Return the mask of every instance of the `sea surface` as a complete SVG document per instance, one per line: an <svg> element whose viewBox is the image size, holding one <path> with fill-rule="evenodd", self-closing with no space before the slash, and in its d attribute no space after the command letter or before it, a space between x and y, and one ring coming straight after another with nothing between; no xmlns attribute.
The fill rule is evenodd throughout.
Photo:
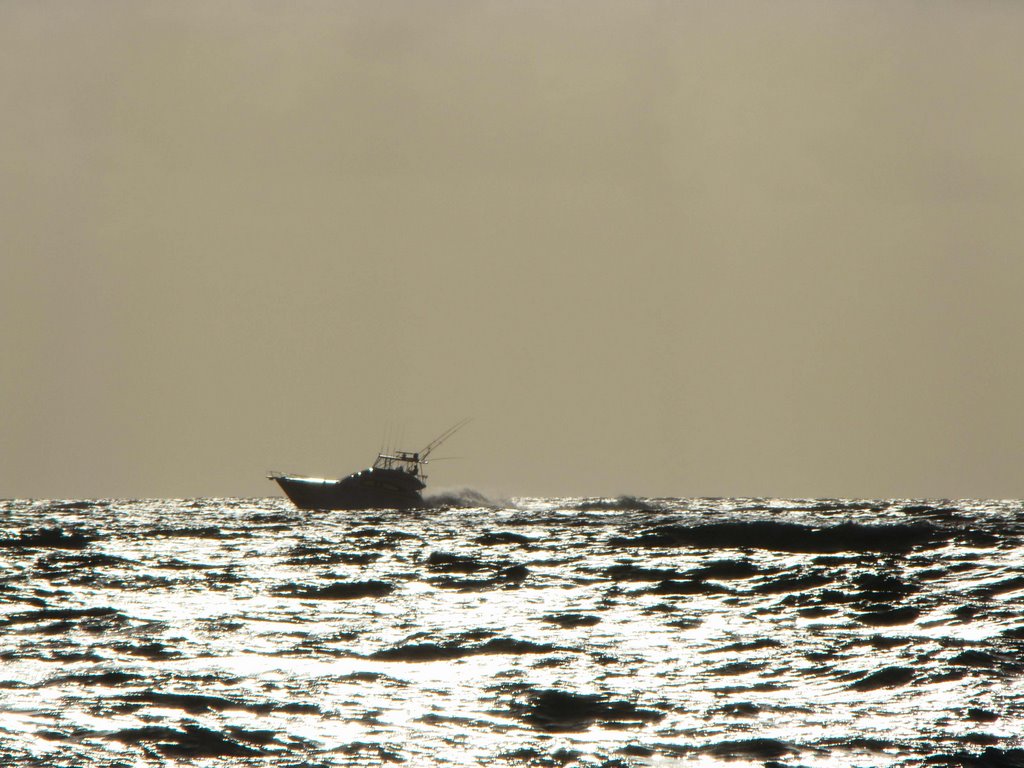
<svg viewBox="0 0 1024 768"><path fill-rule="evenodd" d="M305 512L283 499L0 501L0 765L53 767L199 765L290 767L403 765L410 766L1024 766L1024 505L1017 501L527 498L493 503L469 491L433 497L435 508L421 511Z"/></svg>

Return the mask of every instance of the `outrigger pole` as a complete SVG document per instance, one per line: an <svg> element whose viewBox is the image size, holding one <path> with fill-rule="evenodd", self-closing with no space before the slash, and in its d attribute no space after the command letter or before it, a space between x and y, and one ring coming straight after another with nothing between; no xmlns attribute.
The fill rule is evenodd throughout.
<svg viewBox="0 0 1024 768"><path fill-rule="evenodd" d="M421 463L427 463L427 458L431 452L439 446L463 427L472 421L472 416L459 422L441 434L420 451L418 455L418 461Z"/></svg>

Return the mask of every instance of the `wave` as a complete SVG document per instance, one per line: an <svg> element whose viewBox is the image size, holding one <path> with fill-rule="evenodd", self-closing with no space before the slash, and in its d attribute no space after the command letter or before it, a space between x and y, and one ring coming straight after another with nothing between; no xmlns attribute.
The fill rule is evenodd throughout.
<svg viewBox="0 0 1024 768"><path fill-rule="evenodd" d="M623 495L618 497L602 498L586 498L568 505L567 508L582 511L659 511L658 505L649 500L629 495Z"/></svg>
<svg viewBox="0 0 1024 768"><path fill-rule="evenodd" d="M95 535L76 530L65 533L61 528L41 528L21 532L18 537L7 537L0 539L0 548L27 549L52 548L59 549L83 549L96 539Z"/></svg>
<svg viewBox="0 0 1024 768"><path fill-rule="evenodd" d="M554 645L506 637L495 637L480 643L463 643L459 637L439 642L406 643L378 650L368 655L371 659L387 661L418 662L445 661L480 655L514 655L551 653L562 649Z"/></svg>
<svg viewBox="0 0 1024 768"><path fill-rule="evenodd" d="M252 732L239 728L229 728L224 732L213 730L194 723L184 723L180 729L165 726L153 725L124 729L108 734L108 739L126 744L145 744L150 745L164 755L175 758L212 758L263 757L272 753L262 746L266 741L264 732Z"/></svg>
<svg viewBox="0 0 1024 768"><path fill-rule="evenodd" d="M569 731L582 731L596 723L615 729L663 720L665 713L657 710L640 708L633 701L612 699L600 694L583 694L553 689L532 691L525 702L513 703L512 712L535 728L548 732Z"/></svg>
<svg viewBox="0 0 1024 768"><path fill-rule="evenodd" d="M746 522L725 522L690 526L674 525L656 527L634 537L612 537L609 542L612 546L633 547L669 547L690 546L703 548L740 549L757 549L801 553L877 552L886 553L905 553L917 547L937 546L953 538L954 532L926 523L882 525L847 523L819 528L793 523L770 521L750 521Z"/></svg>
<svg viewBox="0 0 1024 768"><path fill-rule="evenodd" d="M323 586L314 586L305 584L287 583L272 589L272 593L288 597L306 599L335 600L369 598L383 597L389 595L395 588L393 584L377 580L336 582Z"/></svg>
<svg viewBox="0 0 1024 768"><path fill-rule="evenodd" d="M491 497L475 489L467 487L455 487L453 488L442 488L435 491L425 492L423 498L426 505L431 509L444 508L466 509L481 508L497 510L513 506L509 500Z"/></svg>

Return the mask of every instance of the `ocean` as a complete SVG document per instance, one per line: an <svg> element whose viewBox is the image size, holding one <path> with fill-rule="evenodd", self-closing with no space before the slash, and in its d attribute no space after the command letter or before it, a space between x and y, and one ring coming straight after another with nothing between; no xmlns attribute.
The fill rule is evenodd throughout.
<svg viewBox="0 0 1024 768"><path fill-rule="evenodd" d="M180 765L315 768L330 766L844 766L1024 766L1024 505L1019 501L535 498L490 502L470 492L457 492L433 498L436 508L421 511L307 512L282 499L3 501L0 540L2 631L0 645L0 765L76 768Z"/></svg>

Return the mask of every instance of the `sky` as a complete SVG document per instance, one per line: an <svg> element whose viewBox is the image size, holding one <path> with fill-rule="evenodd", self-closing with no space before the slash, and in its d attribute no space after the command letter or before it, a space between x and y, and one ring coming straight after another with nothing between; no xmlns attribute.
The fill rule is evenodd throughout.
<svg viewBox="0 0 1024 768"><path fill-rule="evenodd" d="M506 496L1024 497L1024 146L1023 5L1015 0L755 0L251 1L0 0L0 498L274 496L268 469L334 477L369 465L382 443L415 450L464 416L475 419L437 453L458 459L430 465L430 485Z"/></svg>

